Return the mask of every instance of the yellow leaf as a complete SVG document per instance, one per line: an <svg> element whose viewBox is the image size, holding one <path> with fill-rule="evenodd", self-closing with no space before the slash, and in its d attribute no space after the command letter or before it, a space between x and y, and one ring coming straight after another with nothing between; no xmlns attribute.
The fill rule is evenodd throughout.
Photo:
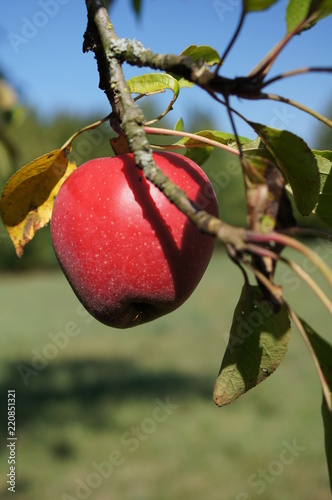
<svg viewBox="0 0 332 500"><path fill-rule="evenodd" d="M55 150L36 159L16 172L7 182L2 192L0 203L0 213L5 226L15 247L16 253L20 258L23 254L24 245L31 240L37 230L45 226L49 221L51 217L55 197L64 181L76 167L76 164L68 161L67 155L71 148L63 148Z"/></svg>

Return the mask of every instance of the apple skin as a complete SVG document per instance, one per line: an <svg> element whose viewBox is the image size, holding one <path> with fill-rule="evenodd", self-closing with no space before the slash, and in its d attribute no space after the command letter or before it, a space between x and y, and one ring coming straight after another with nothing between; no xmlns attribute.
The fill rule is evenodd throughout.
<svg viewBox="0 0 332 500"><path fill-rule="evenodd" d="M201 232L149 181L135 164L133 155L129 153L111 158L97 158L82 165L69 176L60 189L55 201L51 222L51 234L54 250L60 265L78 299L93 317L109 326L119 328L128 328L153 320L178 308L192 293L202 278L214 250L215 238ZM170 179L186 192L190 199L214 216L218 216L218 204L213 188L203 170L190 160L176 153L153 153L154 161Z"/></svg>

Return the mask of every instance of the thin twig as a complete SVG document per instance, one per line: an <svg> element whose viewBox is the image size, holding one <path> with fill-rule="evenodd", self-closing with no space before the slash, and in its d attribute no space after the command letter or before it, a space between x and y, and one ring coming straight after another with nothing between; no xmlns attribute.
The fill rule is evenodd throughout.
<svg viewBox="0 0 332 500"><path fill-rule="evenodd" d="M246 247L246 251L247 251L251 254L253 254L261 257L270 258L274 260L278 260L279 259L279 255L277 253L270 250L264 247L251 243L247 243Z"/></svg>
<svg viewBox="0 0 332 500"><path fill-rule="evenodd" d="M220 59L220 61L217 66L215 70L216 75L224 62L227 56L234 44L242 28L246 13L245 5L243 1L242 5L242 9L240 19L234 34L224 52Z"/></svg>
<svg viewBox="0 0 332 500"><path fill-rule="evenodd" d="M214 147L217 147L238 156L240 155L239 151L231 147L214 140L201 136L192 133L168 129L145 126L145 132L148 134L157 135L172 136L176 136L188 138L203 144ZM190 147L196 147L195 145Z"/></svg>
<svg viewBox="0 0 332 500"><path fill-rule="evenodd" d="M268 290L271 295L280 306L284 303L283 295L281 287L278 286L273 283L260 271L255 267L248 261L242 261L244 265L250 269L253 273L255 276L258 282L259 282Z"/></svg>
<svg viewBox="0 0 332 500"><path fill-rule="evenodd" d="M242 151L241 145L237 131L232 112L231 108L229 104L229 96L225 96L225 99L227 111L231 124L236 140L239 152L240 159L242 159L243 154Z"/></svg>
<svg viewBox="0 0 332 500"><path fill-rule="evenodd" d="M275 82L289 77L315 72L332 72L332 67L307 67L305 68L300 68L298 69L285 72L274 77L264 81L260 87L261 89Z"/></svg>
<svg viewBox="0 0 332 500"><path fill-rule="evenodd" d="M319 229L302 227L293 227L289 228L286 228L278 230L280 233L292 236L319 236L327 239L332 238L332 233L330 232Z"/></svg>
<svg viewBox="0 0 332 500"><path fill-rule="evenodd" d="M261 93L257 95L259 96L255 96L255 100L272 100L285 103L307 113L323 123L332 129L332 121L327 118L323 115L300 103L289 98L286 98L275 94L267 93Z"/></svg>
<svg viewBox="0 0 332 500"><path fill-rule="evenodd" d="M62 147L61 149L64 149L71 145L71 144L76 137L85 132L96 128L111 118L111 113L104 118L86 126L73 134L65 143Z"/></svg>
<svg viewBox="0 0 332 500"><path fill-rule="evenodd" d="M297 315L294 310L292 310L288 305L288 309L290 317L293 321L300 333L309 351L315 366L322 388L323 393L328 407L331 413L332 409L331 392L328 385L321 367L315 352L311 344L306 331L303 325L301 319Z"/></svg>
<svg viewBox="0 0 332 500"><path fill-rule="evenodd" d="M279 244L285 247L287 246L301 253L306 257L312 261L325 278L332 288L332 272L322 259L313 251L308 247L304 245L297 240L284 234L278 233L274 231L266 234L263 233L261 234L250 231L246 231L246 242L262 243L270 243Z"/></svg>
<svg viewBox="0 0 332 500"><path fill-rule="evenodd" d="M285 263L309 286L320 300L325 306L332 315L332 303L326 295L322 290L306 271L299 265L295 262L288 259L280 255L279 260Z"/></svg>
<svg viewBox="0 0 332 500"><path fill-rule="evenodd" d="M275 261L280 261L285 263L309 286L321 301L332 315L332 303L326 295L313 279L309 275L302 267L295 262L272 251L263 247L250 243L249 242L246 249L249 253L263 257L267 257L272 259Z"/></svg>
<svg viewBox="0 0 332 500"><path fill-rule="evenodd" d="M247 77L258 80L262 80L269 71L281 52L289 42L294 36L302 31L305 26L311 20L311 16L310 18L305 19L292 31L287 33L258 64L258 65L251 70Z"/></svg>

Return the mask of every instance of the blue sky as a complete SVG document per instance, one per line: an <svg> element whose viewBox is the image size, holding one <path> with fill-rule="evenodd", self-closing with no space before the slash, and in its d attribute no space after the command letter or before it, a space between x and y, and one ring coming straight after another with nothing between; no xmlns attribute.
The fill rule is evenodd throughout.
<svg viewBox="0 0 332 500"><path fill-rule="evenodd" d="M59 111L86 113L95 112L104 117L109 111L108 101L98 86L98 74L93 54L82 54L82 39L86 24L86 9L84 0L17 0L3 5L0 17L0 65L17 88L23 101L32 105L44 116L48 117ZM140 19L136 18L131 8L131 0L116 0L111 11L111 17L117 34L122 37L135 38L156 52L168 52L179 53L190 44L209 45L222 52L233 33L240 14L240 0L143 0L143 9ZM285 33L285 15L286 1L281 0L265 12L249 14L237 43L230 53L222 69L222 74L229 77L246 75ZM332 17L327 17L311 30L303 33L291 42L274 66L271 75L299 67L314 65L332 66ZM233 105L249 119L279 128L285 128L299 134L312 145L317 125L316 120L293 108L274 102L250 102L233 100ZM271 87L270 91L295 99L323 113L327 102L331 102L332 74L312 74L288 79ZM218 129L230 131L230 126L224 109L199 89L192 90L186 89L181 94L170 117L174 124L181 115L184 119L198 111L206 111L211 115ZM238 121L239 134L255 137L251 131ZM143 72L134 68L124 67L127 78ZM160 95L160 111L167 97Z"/></svg>

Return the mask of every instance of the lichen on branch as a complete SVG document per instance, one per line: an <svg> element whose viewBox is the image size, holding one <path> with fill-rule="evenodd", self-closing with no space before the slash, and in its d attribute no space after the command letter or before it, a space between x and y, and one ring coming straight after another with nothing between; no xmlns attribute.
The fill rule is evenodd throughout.
<svg viewBox="0 0 332 500"><path fill-rule="evenodd" d="M175 74L183 78L212 93L219 93L225 95L239 95L243 92L246 93L245 86L245 78L231 79L220 76L216 71L212 71L205 65L204 61L195 61L191 57L183 55L165 54L155 53L149 49L145 48L140 41L125 38L110 40L110 49L114 58L121 62L125 62L136 67L147 67Z"/></svg>

